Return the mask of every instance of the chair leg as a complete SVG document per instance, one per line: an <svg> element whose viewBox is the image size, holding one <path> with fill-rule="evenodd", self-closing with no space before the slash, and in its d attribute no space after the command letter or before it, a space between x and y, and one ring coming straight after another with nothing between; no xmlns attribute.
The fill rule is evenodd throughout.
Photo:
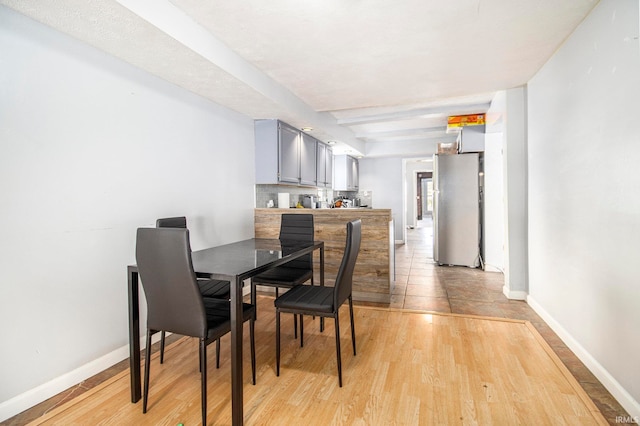
<svg viewBox="0 0 640 426"><path fill-rule="evenodd" d="M300 347L303 347L303 332L304 334L303 328L304 330L303 321L303 316L304 315L300 314ZM294 319L296 315L294 313Z"/></svg>
<svg viewBox="0 0 640 426"><path fill-rule="evenodd" d="M311 286L314 286L314 275L312 272L311 281ZM320 317L321 319L321 333L323 330L323 323L322 318L324 317ZM312 319L315 320L315 315L314 316L313 314Z"/></svg>
<svg viewBox="0 0 640 426"><path fill-rule="evenodd" d="M339 318L339 314L337 311L335 314L335 322L336 344L337 362L339 382L339 386L342 387L342 373L341 358L340 339Z"/></svg>
<svg viewBox="0 0 640 426"><path fill-rule="evenodd" d="M160 350L160 364L163 364L164 359L165 341L165 331L161 331Z"/></svg>
<svg viewBox="0 0 640 426"><path fill-rule="evenodd" d="M352 296L349 296L350 321L351 323L351 331L352 339L353 351L354 357L356 354L356 341L354 323L353 303Z"/></svg>
<svg viewBox="0 0 640 426"><path fill-rule="evenodd" d="M150 355L151 341L152 331L147 329L147 334L145 354L145 367L144 378L143 401L143 413L147 413L147 407L149 388L150 364L151 359Z"/></svg>
<svg viewBox="0 0 640 426"><path fill-rule="evenodd" d="M202 416L202 424L206 425L207 399L207 379L206 356L206 344L205 339L200 339L200 352L201 386L201 394Z"/></svg>
<svg viewBox="0 0 640 426"><path fill-rule="evenodd" d="M300 325L300 337L302 337L302 325ZM298 315L300 318L300 324L302 324L302 314ZM299 322L298 321L295 317L297 316L295 315L294 314L293 318L295 322ZM302 347L302 342L300 342L300 347Z"/></svg>
<svg viewBox="0 0 640 426"><path fill-rule="evenodd" d="M220 366L220 341L219 337L216 341L216 368L219 368Z"/></svg>
<svg viewBox="0 0 640 426"><path fill-rule="evenodd" d="M276 309L276 376L279 376L280 370L280 313L279 309Z"/></svg>
<svg viewBox="0 0 640 426"><path fill-rule="evenodd" d="M298 323L297 316L298 315L294 314L294 338L297 339L298 335Z"/></svg>
<svg viewBox="0 0 640 426"><path fill-rule="evenodd" d="M252 384L256 386L256 371L255 348L255 320L251 318L250 323L250 335L251 353L252 375Z"/></svg>
<svg viewBox="0 0 640 426"><path fill-rule="evenodd" d="M320 318L320 332L324 332L324 319L325 319L322 315ZM314 285L314 279L312 275L311 281L311 285ZM323 285L321 282L319 285ZM312 318L315 319L315 316Z"/></svg>

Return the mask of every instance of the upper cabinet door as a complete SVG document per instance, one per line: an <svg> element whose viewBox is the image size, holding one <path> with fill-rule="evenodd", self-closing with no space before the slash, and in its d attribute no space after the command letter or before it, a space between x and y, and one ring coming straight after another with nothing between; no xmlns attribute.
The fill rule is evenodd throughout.
<svg viewBox="0 0 640 426"><path fill-rule="evenodd" d="M325 187L332 188L333 159L332 149L327 145L317 140L316 161L316 186L321 187Z"/></svg>
<svg viewBox="0 0 640 426"><path fill-rule="evenodd" d="M333 162L333 152L331 148L327 147L326 152L326 180L325 187L332 188L334 160Z"/></svg>
<svg viewBox="0 0 640 426"><path fill-rule="evenodd" d="M339 155L334 157L335 165L335 169L333 186L334 190L342 190L353 191L358 189L359 183L359 164L356 158L346 155Z"/></svg>
<svg viewBox="0 0 640 426"><path fill-rule="evenodd" d="M316 186L321 187L326 186L327 179L326 178L326 154L327 146L324 144L318 141L316 145Z"/></svg>
<svg viewBox="0 0 640 426"><path fill-rule="evenodd" d="M359 186L359 163L357 159L355 158L350 157L350 173L351 175L349 181L349 189L352 190L358 190Z"/></svg>
<svg viewBox="0 0 640 426"><path fill-rule="evenodd" d="M279 144L278 142L279 158L279 181L298 184L300 173L300 142L299 137L300 133L298 130L283 123L279 123L278 130Z"/></svg>
<svg viewBox="0 0 640 426"><path fill-rule="evenodd" d="M300 155L300 184L316 186L316 145L318 141L311 136L301 132Z"/></svg>

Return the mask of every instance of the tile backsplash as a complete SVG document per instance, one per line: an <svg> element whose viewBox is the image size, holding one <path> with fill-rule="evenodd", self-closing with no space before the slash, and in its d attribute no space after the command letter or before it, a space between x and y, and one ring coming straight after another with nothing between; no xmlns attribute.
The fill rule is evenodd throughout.
<svg viewBox="0 0 640 426"><path fill-rule="evenodd" d="M316 197L318 201L325 201L332 202L335 197L345 196L348 197L355 197L356 192L340 191L334 191L331 189L308 187L281 185L267 185L260 184L256 186L256 208L267 208L269 200L273 200L274 207L281 208L294 207L298 202L302 203L304 195L312 195ZM290 206L278 206L278 193L290 193Z"/></svg>

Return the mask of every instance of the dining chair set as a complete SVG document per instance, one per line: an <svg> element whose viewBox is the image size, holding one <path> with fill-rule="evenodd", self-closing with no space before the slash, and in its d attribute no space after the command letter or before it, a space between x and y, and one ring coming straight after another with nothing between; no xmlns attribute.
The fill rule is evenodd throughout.
<svg viewBox="0 0 640 426"><path fill-rule="evenodd" d="M147 302L147 324L143 400L143 414L147 411L149 388L151 337L160 331L160 363L164 362L165 331L199 339L199 362L201 377L201 391L202 423L206 425L207 399L207 346L216 341L216 369L220 364L220 338L231 331L230 281L213 280L210 276L199 276L193 267L191 253L189 234L185 217L157 219L156 228L141 228L137 229L136 260ZM299 318L300 347L304 346L304 333L303 316L334 317L336 351L339 384L342 388L342 374L339 319L339 309L345 302L349 302L351 334L354 356L356 351L352 293L352 276L360 248L361 234L361 224L360 219L346 223L346 241L344 253L333 287L314 284L312 254L304 255L268 270L252 278L250 303L242 303L242 320L250 324L252 383L256 385L256 368L255 353L256 285L276 287L275 305L276 314L276 376L280 375L280 318L282 313L294 314L294 337L298 336L297 327ZM313 214L283 214L279 238L285 248L286 242L313 241L314 237ZM283 295L278 292L281 288L288 289Z"/></svg>

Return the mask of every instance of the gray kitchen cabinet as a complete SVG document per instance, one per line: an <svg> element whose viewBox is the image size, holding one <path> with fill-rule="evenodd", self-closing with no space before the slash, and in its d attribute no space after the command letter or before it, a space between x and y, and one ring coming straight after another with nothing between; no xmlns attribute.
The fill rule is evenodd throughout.
<svg viewBox="0 0 640 426"><path fill-rule="evenodd" d="M291 126L274 119L275 120L258 120L254 121L255 144L255 168L257 184L275 184L282 183L299 184L299 170L300 132Z"/></svg>
<svg viewBox="0 0 640 426"><path fill-rule="evenodd" d="M317 141L316 148L317 148L316 155L316 186L326 188L332 188L333 163L333 150L327 145L320 141Z"/></svg>
<svg viewBox="0 0 640 426"><path fill-rule="evenodd" d="M357 158L351 157L350 167L351 175L351 186L352 190L356 190L356 192L359 188L359 162Z"/></svg>
<svg viewBox="0 0 640 426"><path fill-rule="evenodd" d="M359 186L359 163L356 158L348 155L336 155L334 158L334 177L333 188L334 190L353 191L357 191Z"/></svg>
<svg viewBox="0 0 640 426"><path fill-rule="evenodd" d="M255 143L255 160L256 184L292 184L310 186L316 186L316 146L318 140L287 124L275 119L266 119L254 121Z"/></svg>
<svg viewBox="0 0 640 426"><path fill-rule="evenodd" d="M299 183L302 185L307 185L316 186L316 177L317 155L316 145L320 141L305 133L301 132L300 149L300 162Z"/></svg>
<svg viewBox="0 0 640 426"><path fill-rule="evenodd" d="M300 138L298 130L283 123L278 123L278 157L279 165L278 182L298 184L300 180Z"/></svg>
<svg viewBox="0 0 640 426"><path fill-rule="evenodd" d="M333 186L333 180L334 160L333 151L331 148L327 147L326 156L326 182L325 186L328 188L332 188Z"/></svg>

